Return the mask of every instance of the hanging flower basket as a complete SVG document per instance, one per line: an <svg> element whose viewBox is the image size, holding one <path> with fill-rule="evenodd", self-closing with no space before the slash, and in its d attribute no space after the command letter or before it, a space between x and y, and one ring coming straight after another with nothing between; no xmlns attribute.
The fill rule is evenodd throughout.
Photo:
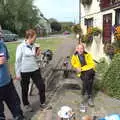
<svg viewBox="0 0 120 120"><path fill-rule="evenodd" d="M75 24L77 25L72 26L72 30L75 34L79 34L83 32L82 31L80 24Z"/></svg>
<svg viewBox="0 0 120 120"><path fill-rule="evenodd" d="M93 33L93 27L88 27L87 32L87 34L92 35Z"/></svg>
<svg viewBox="0 0 120 120"><path fill-rule="evenodd" d="M102 33L101 29L97 28L99 27L94 27L93 30L93 36L97 36Z"/></svg>
<svg viewBox="0 0 120 120"><path fill-rule="evenodd" d="M90 34L85 34L84 36L83 34L82 42L86 44L87 46L91 45L93 40L93 36L89 35Z"/></svg>
<svg viewBox="0 0 120 120"><path fill-rule="evenodd" d="M89 5L92 3L92 0L81 0L81 2L84 6Z"/></svg>
<svg viewBox="0 0 120 120"><path fill-rule="evenodd" d="M101 29L100 29L97 27L89 27L87 31L87 34L89 34L93 36L97 36L102 33Z"/></svg>

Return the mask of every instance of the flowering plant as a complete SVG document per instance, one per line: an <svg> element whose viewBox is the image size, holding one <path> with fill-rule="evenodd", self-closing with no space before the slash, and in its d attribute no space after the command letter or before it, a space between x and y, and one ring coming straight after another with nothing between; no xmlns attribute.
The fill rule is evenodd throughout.
<svg viewBox="0 0 120 120"><path fill-rule="evenodd" d="M87 34L92 35L93 31L93 27L88 27L87 32Z"/></svg>
<svg viewBox="0 0 120 120"><path fill-rule="evenodd" d="M86 45L91 45L92 41L93 41L93 37L91 35L87 34L86 34L82 36L82 42L86 43Z"/></svg>
<svg viewBox="0 0 120 120"><path fill-rule="evenodd" d="M101 29L97 28L99 27L94 27L93 30L93 35L96 36L102 33Z"/></svg>
<svg viewBox="0 0 120 120"><path fill-rule="evenodd" d="M120 40L120 26L116 26L114 30L114 34L115 40Z"/></svg>
<svg viewBox="0 0 120 120"><path fill-rule="evenodd" d="M101 30L97 27L88 27L87 32L87 34L83 35L82 42L83 42L89 45L91 44L93 40L93 36L97 36L97 35L101 34Z"/></svg>
<svg viewBox="0 0 120 120"><path fill-rule="evenodd" d="M87 30L87 34L91 35L92 36L96 36L102 33L101 29L100 29L97 27L89 27Z"/></svg>

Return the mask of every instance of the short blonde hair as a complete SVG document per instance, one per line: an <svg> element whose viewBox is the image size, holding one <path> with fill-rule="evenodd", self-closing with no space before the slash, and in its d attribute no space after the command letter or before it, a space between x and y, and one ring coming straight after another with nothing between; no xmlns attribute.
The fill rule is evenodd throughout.
<svg viewBox="0 0 120 120"><path fill-rule="evenodd" d="M84 50L85 48L83 43L81 43L77 45L75 49L76 49L76 52L78 50L79 46L82 46Z"/></svg>
<svg viewBox="0 0 120 120"><path fill-rule="evenodd" d="M35 35L36 35L36 31L32 29L30 29L25 32L25 37L26 39L31 38Z"/></svg>

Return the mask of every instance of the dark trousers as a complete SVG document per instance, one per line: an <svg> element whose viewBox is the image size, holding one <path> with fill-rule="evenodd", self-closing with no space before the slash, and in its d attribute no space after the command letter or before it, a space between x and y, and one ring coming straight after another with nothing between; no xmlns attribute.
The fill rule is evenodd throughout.
<svg viewBox="0 0 120 120"><path fill-rule="evenodd" d="M23 116L23 115L20 105L20 100L15 88L12 82L12 80L9 84L2 87L0 87L0 120L5 120L4 110L4 106L3 102L5 102L6 103L14 118L18 117L16 118Z"/></svg>
<svg viewBox="0 0 120 120"><path fill-rule="evenodd" d="M45 86L44 81L41 75L40 70L40 69L37 70L33 72L25 72L23 73L22 71L21 75L22 79L21 81L22 95L22 100L24 105L29 105L28 97L28 93L30 80L31 77L33 81L39 91L40 101L40 102L42 105L45 101Z"/></svg>
<svg viewBox="0 0 120 120"><path fill-rule="evenodd" d="M82 72L81 77L81 79L83 83L82 95L84 95L86 92L88 96L91 96L92 95L93 83L94 78L95 74L95 71L92 69L90 69L90 70Z"/></svg>

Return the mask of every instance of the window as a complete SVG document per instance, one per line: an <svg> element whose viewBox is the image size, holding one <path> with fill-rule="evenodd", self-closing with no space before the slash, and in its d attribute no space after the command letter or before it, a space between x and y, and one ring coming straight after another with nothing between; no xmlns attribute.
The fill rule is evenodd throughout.
<svg viewBox="0 0 120 120"><path fill-rule="evenodd" d="M120 25L120 9L117 9L116 11L115 24L116 25Z"/></svg>
<svg viewBox="0 0 120 120"><path fill-rule="evenodd" d="M85 24L87 27L87 31L88 33L88 29L91 27L93 27L93 18L86 19L85 17L84 21L85 19ZM92 42L93 39L93 36L89 36L89 38Z"/></svg>
<svg viewBox="0 0 120 120"><path fill-rule="evenodd" d="M88 27L86 28L91 27L93 26L93 18L86 19L85 17L84 23L85 21L85 25Z"/></svg>
<svg viewBox="0 0 120 120"><path fill-rule="evenodd" d="M100 3L101 1L101 6L103 9L109 7L110 3L110 0L101 0Z"/></svg>

